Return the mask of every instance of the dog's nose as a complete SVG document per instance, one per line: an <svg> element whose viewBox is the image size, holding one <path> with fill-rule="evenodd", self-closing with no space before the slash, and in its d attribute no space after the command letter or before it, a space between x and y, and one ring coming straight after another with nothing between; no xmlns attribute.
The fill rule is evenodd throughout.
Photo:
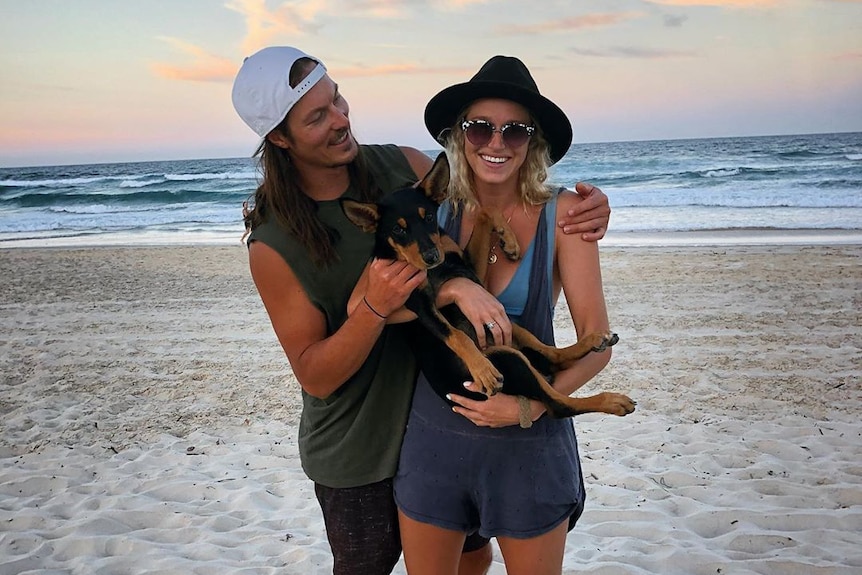
<svg viewBox="0 0 862 575"><path fill-rule="evenodd" d="M438 263L440 258L440 254L439 250L435 247L426 250L422 252L422 257L424 262L429 266L434 265Z"/></svg>

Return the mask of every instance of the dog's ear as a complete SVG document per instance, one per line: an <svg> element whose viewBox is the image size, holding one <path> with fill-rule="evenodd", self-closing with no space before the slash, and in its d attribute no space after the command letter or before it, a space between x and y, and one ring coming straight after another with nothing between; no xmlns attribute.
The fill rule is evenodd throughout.
<svg viewBox="0 0 862 575"><path fill-rule="evenodd" d="M428 174L416 185L423 190L426 196L439 205L448 196L448 187L450 179L450 168L447 157L445 152L441 152L436 159Z"/></svg>
<svg viewBox="0 0 862 575"><path fill-rule="evenodd" d="M372 233L376 231L379 220L379 211L377 205L373 203L366 203L348 199L340 199L341 206L345 214L349 220L363 231L368 233Z"/></svg>

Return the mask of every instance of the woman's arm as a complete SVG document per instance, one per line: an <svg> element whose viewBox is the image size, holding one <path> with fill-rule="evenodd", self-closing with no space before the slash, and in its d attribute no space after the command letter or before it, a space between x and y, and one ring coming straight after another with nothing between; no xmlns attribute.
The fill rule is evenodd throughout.
<svg viewBox="0 0 862 575"><path fill-rule="evenodd" d="M578 338L594 332L603 332L609 330L609 323L603 289L598 246L595 242L587 241L578 235L567 235L558 229L556 234L557 248L555 258L555 275L561 283ZM590 353L579 360L570 368L556 375L554 385L560 392L570 395L585 384L603 369L611 358L611 348L601 353ZM565 192L559 196L558 213L567 211L573 203L582 201L574 194Z"/></svg>
<svg viewBox="0 0 862 575"><path fill-rule="evenodd" d="M276 251L261 242L253 242L249 248L249 258L251 273L279 341L302 388L313 397L327 398L362 366L386 323L368 307L357 309L336 332L327 337L325 316L310 301L292 270ZM367 297L378 312L387 315L401 306L413 288L424 280L424 274L406 266L382 266L369 275Z"/></svg>
<svg viewBox="0 0 862 575"><path fill-rule="evenodd" d="M488 323L492 323L491 333L496 345L512 345L512 330L510 321L502 304L481 285L467 278L454 278L444 283L440 288L436 303L439 308L452 303L456 304L474 328L480 349L485 349L489 343L486 339L485 329Z"/></svg>

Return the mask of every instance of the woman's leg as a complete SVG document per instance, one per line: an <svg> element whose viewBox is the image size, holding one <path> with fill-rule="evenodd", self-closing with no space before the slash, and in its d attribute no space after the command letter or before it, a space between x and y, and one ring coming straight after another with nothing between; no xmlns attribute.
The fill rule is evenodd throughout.
<svg viewBox="0 0 862 575"><path fill-rule="evenodd" d="M458 575L486 575L492 563L492 552L490 542L476 549L462 552L459 565Z"/></svg>
<svg viewBox="0 0 862 575"><path fill-rule="evenodd" d="M399 510L399 523L405 563L409 575L457 575L463 546L466 533L445 529L411 519Z"/></svg>
<svg viewBox="0 0 862 575"><path fill-rule="evenodd" d="M562 571L562 566L569 520L565 520L551 531L537 537L526 539L517 539L509 537L498 537L497 540L506 565L507 575L559 575Z"/></svg>

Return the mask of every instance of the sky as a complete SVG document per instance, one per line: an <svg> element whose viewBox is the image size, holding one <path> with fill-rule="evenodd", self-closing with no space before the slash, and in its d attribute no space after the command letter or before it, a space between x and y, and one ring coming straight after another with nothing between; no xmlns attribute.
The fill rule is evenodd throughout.
<svg viewBox="0 0 862 575"><path fill-rule="evenodd" d="M575 143L686 138L862 131L862 0L153 0L129 2L110 0L0 0L0 167L251 156L259 139L237 116L229 99L233 80L244 57L267 45L293 45L323 60L350 105L353 131L362 143L396 143L428 150L437 148L421 122L425 103L442 88L467 80L494 54L517 56L529 67L543 94L556 102L572 120Z"/></svg>

